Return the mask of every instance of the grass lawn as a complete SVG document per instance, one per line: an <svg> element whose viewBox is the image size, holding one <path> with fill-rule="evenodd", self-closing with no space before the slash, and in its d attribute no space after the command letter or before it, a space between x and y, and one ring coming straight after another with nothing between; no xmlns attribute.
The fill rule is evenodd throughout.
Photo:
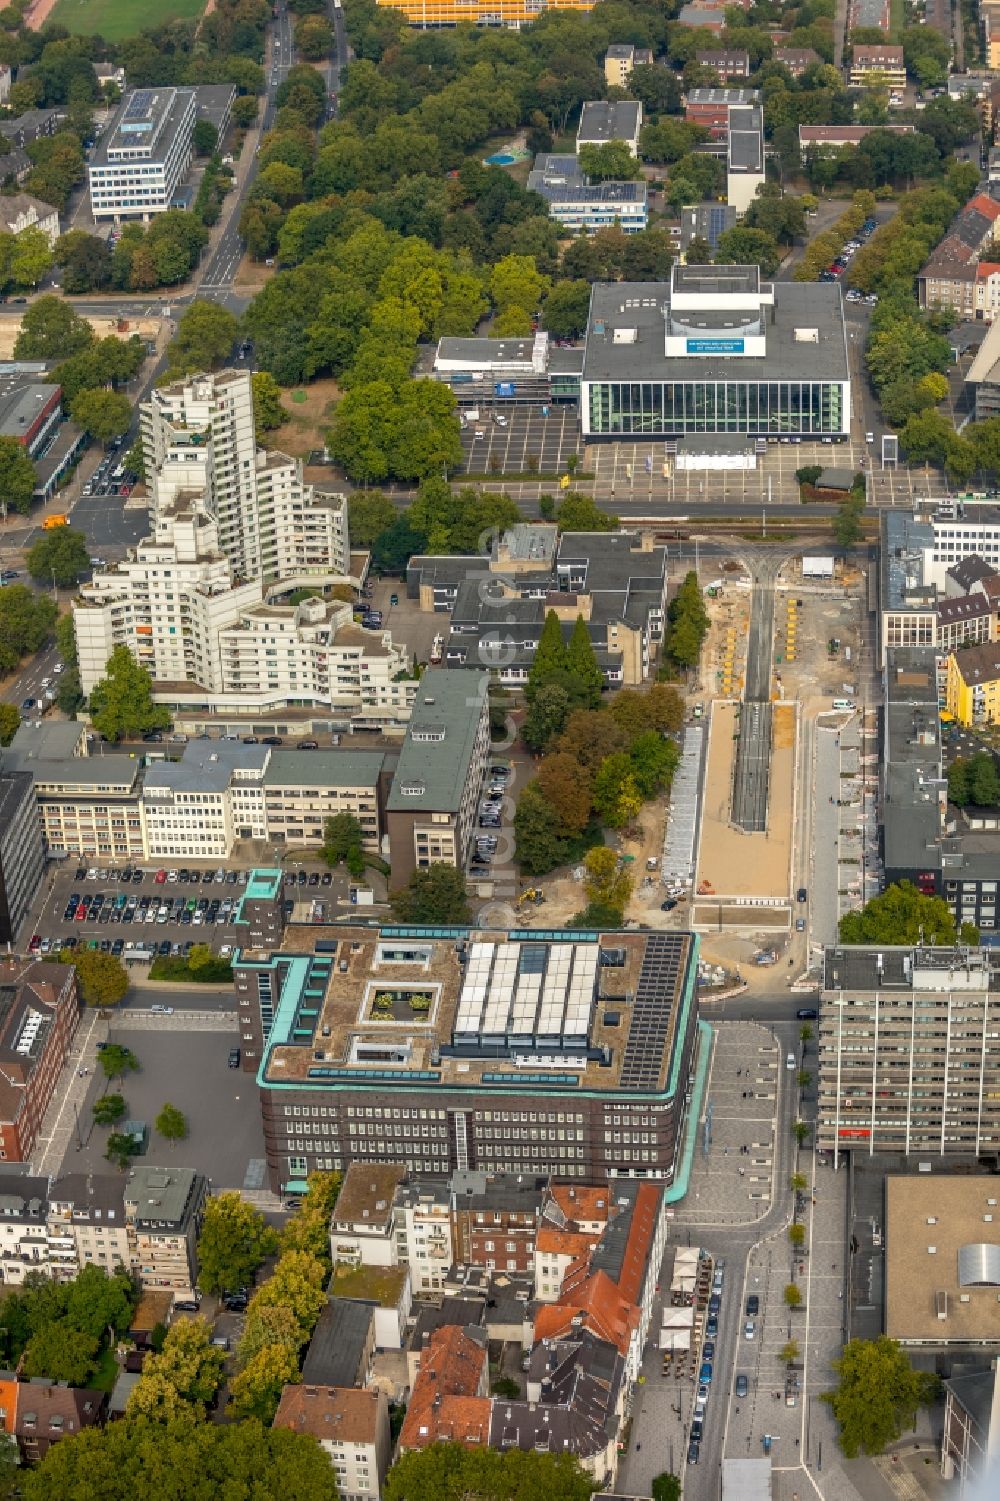
<svg viewBox="0 0 1000 1501"><path fill-rule="evenodd" d="M110 1393L114 1386L120 1372L120 1368L116 1360L114 1350L108 1349L103 1352L99 1364L92 1378L88 1381L87 1385L94 1389Z"/></svg>
<svg viewBox="0 0 1000 1501"><path fill-rule="evenodd" d="M146 0L59 0L49 18L52 23L64 26L73 34L98 34L109 40L116 41L136 35L145 27L178 18L187 19L198 17L204 9L205 0L161 0L153 10Z"/></svg>

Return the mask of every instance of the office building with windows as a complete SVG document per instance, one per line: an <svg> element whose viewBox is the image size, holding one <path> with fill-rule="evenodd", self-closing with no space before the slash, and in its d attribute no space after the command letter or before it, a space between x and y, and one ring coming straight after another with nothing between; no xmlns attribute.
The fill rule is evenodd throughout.
<svg viewBox="0 0 1000 1501"><path fill-rule="evenodd" d="M844 1152L889 1153L902 1158L961 1157L999 1162L1000 1150L1000 957L992 948L881 947L831 948L826 951L819 1023L818 1147L833 1154L836 1165Z"/></svg>
<svg viewBox="0 0 1000 1501"><path fill-rule="evenodd" d="M198 116L196 89L163 87L129 91L112 120L92 150L88 170L91 207L95 220L137 218L147 221L153 215L182 205L177 195L193 157L193 130Z"/></svg>
<svg viewBox="0 0 1000 1501"><path fill-rule="evenodd" d="M847 438L850 419L850 384L842 294L839 286L764 282L757 266L673 266L669 283L597 283L592 289L581 389L581 422L585 440L671 438L701 433Z"/></svg>
<svg viewBox="0 0 1000 1501"><path fill-rule="evenodd" d="M548 204L549 216L567 230L592 232L618 223L625 233L634 233L646 229L648 222L648 194L646 182L632 181L608 181L591 183L582 171L575 156L560 154L546 154L537 156L527 184L529 190L539 193Z"/></svg>
<svg viewBox="0 0 1000 1501"><path fill-rule="evenodd" d="M43 877L45 862L42 829L31 775L16 766L16 759L4 755L0 760L0 942L16 943L18 932L30 909Z"/></svg>
<svg viewBox="0 0 1000 1501"><path fill-rule="evenodd" d="M299 1188L311 1170L347 1168L354 1161L401 1163L415 1177L447 1177L457 1169L553 1174L587 1183L616 1175L673 1182L692 1099L695 1072L697 939L688 933L490 931L485 929L287 928L280 950L240 949L233 962L242 1047L255 1053L270 1182L275 1191Z"/></svg>

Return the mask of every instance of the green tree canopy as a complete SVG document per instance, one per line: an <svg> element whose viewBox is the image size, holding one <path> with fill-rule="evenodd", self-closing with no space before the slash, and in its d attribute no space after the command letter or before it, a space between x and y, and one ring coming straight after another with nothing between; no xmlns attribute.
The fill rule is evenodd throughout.
<svg viewBox="0 0 1000 1501"><path fill-rule="evenodd" d="M847 944L915 945L921 943L946 946L956 941L955 920L944 897L924 895L909 881L888 885L882 894L873 898L859 911L849 912L841 918L839 928L840 942Z"/></svg>
<svg viewBox="0 0 1000 1501"><path fill-rule="evenodd" d="M198 1243L199 1285L207 1293L218 1293L252 1285L257 1271L264 1261L277 1250L278 1236L259 1210L243 1201L237 1192L226 1192L207 1199Z"/></svg>
<svg viewBox="0 0 1000 1501"><path fill-rule="evenodd" d="M220 304L205 300L196 300L187 307L179 320L176 334L169 347L170 373L174 375L213 370L223 364L229 357L238 334L239 326L236 317Z"/></svg>
<svg viewBox="0 0 1000 1501"><path fill-rule="evenodd" d="M222 1382L223 1353L211 1344L211 1329L203 1318L192 1318L172 1324L168 1332L161 1351L147 1356L142 1373L129 1398L126 1410L128 1417L147 1416L166 1423L184 1414L201 1418Z"/></svg>
<svg viewBox="0 0 1000 1501"><path fill-rule="evenodd" d="M14 437L2 436L0 440L0 498L8 509L27 514L30 509L37 481L35 467L23 446Z"/></svg>
<svg viewBox="0 0 1000 1501"><path fill-rule="evenodd" d="M0 746L6 747L10 745L21 723L20 713L14 705L3 703L0 706Z"/></svg>
<svg viewBox="0 0 1000 1501"><path fill-rule="evenodd" d="M51 587L54 578L58 587L71 588L77 583L81 575L90 569L89 551L85 534L68 526L64 526L46 532L31 546L26 556L26 564L31 577L40 584Z"/></svg>
<svg viewBox="0 0 1000 1501"><path fill-rule="evenodd" d="M152 730L166 728L171 721L166 707L154 703L152 697L152 680L147 670L139 665L126 646L117 646L108 661L107 676L94 685L90 698L91 719L95 729L109 741L115 742L124 738L138 738Z"/></svg>
<svg viewBox="0 0 1000 1501"><path fill-rule="evenodd" d="M456 1443L436 1443L427 1448L404 1453L388 1473L384 1488L384 1501L466 1501L470 1498L543 1498L547 1501L590 1501L591 1481L575 1459L567 1453L552 1454L514 1449L503 1451L487 1448L471 1449Z"/></svg>
<svg viewBox="0 0 1000 1501"><path fill-rule="evenodd" d="M168 1102L163 1105L155 1120L155 1128L158 1134L168 1141L176 1141L184 1139L188 1133L187 1119L179 1108Z"/></svg>
<svg viewBox="0 0 1000 1501"><path fill-rule="evenodd" d="M950 800L958 806L994 806L1000 803L1000 777L995 759L990 751L977 751L970 757L957 757L948 768L948 795Z"/></svg>
<svg viewBox="0 0 1000 1501"><path fill-rule="evenodd" d="M566 650L566 667L579 700L586 707L596 707L599 702L603 683L603 674L597 660L587 624L582 616L577 616Z"/></svg>
<svg viewBox="0 0 1000 1501"><path fill-rule="evenodd" d="M388 529L397 520L397 512L392 500L381 491L356 492L350 496L348 504L348 518L351 544L360 547L370 547L379 535Z"/></svg>
<svg viewBox="0 0 1000 1501"><path fill-rule="evenodd" d="M126 1073L140 1071L140 1063L134 1052L124 1045L111 1043L100 1050L98 1057L102 1072L109 1081L115 1077L124 1078Z"/></svg>
<svg viewBox="0 0 1000 1501"><path fill-rule="evenodd" d="M341 812L326 819L324 823L324 837L320 852L322 858L332 868L344 862L352 876L359 878L364 874L363 831L358 818L347 812Z"/></svg>
<svg viewBox="0 0 1000 1501"><path fill-rule="evenodd" d="M35 300L25 311L15 344L14 355L17 360L45 360L55 364L89 347L94 341L93 331L85 318L78 314L62 296L46 295Z"/></svg>
<svg viewBox="0 0 1000 1501"><path fill-rule="evenodd" d="M836 1390L822 1394L821 1400L828 1403L839 1426L839 1440L842 1451L849 1458L882 1453L888 1445L900 1438L904 1430L915 1422L919 1408L930 1404L936 1397L940 1382L932 1373L915 1371L899 1344L884 1335L873 1341L851 1339L832 1364L838 1379Z"/></svg>
<svg viewBox="0 0 1000 1501"><path fill-rule="evenodd" d="M70 411L73 420L99 442L105 443L125 432L131 420L132 409L130 401L122 392L103 389L85 389L79 391L71 402Z"/></svg>
<svg viewBox="0 0 1000 1501"><path fill-rule="evenodd" d="M406 886L391 893L390 900L394 915L399 921L416 924L434 925L443 923L456 924L468 922L471 916L469 907L464 874L461 870L440 862L436 862L425 868L419 868L413 872Z"/></svg>
<svg viewBox="0 0 1000 1501"><path fill-rule="evenodd" d="M100 1125L112 1125L124 1118L127 1112L127 1106L124 1096L119 1093L101 1095L94 1103L93 1114L95 1122Z"/></svg>
<svg viewBox="0 0 1000 1501"><path fill-rule="evenodd" d="M135 1415L103 1427L85 1428L68 1443L53 1444L40 1465L19 1475L25 1501L49 1501L56 1496L82 1501L135 1501L136 1497L170 1496L172 1501L196 1501L205 1496L281 1497L283 1501L338 1501L335 1470L313 1437L282 1428L270 1429L253 1419L234 1424L192 1423L183 1415L163 1423Z"/></svg>
<svg viewBox="0 0 1000 1501"><path fill-rule="evenodd" d="M81 995L85 1005L92 1007L105 1007L117 1005L125 996L129 987L129 978L126 970L118 958L111 954L97 950L82 949L78 950L62 950L59 956L61 962L72 964L75 968ZM105 1049L102 1054L107 1053L113 1049Z"/></svg>
<svg viewBox="0 0 1000 1501"><path fill-rule="evenodd" d="M33 1335L24 1352L23 1374L28 1377L42 1377L76 1386L85 1386L96 1367L100 1341L95 1336L67 1326L61 1322L46 1325Z"/></svg>

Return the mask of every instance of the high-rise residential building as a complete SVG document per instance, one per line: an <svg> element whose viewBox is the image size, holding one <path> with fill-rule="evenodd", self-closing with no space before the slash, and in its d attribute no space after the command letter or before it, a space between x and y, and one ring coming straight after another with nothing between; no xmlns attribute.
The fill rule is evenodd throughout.
<svg viewBox="0 0 1000 1501"><path fill-rule="evenodd" d="M288 456L259 449L255 435L251 373L230 370L212 374L196 375L154 390L140 409L140 425L155 526L196 497L197 506L217 522L219 549L233 566L236 583L255 578L292 580L299 576L345 576L351 572L346 497L322 493L303 482L300 463Z"/></svg>
<svg viewBox="0 0 1000 1501"><path fill-rule="evenodd" d="M819 1084L817 1146L838 1158L842 1152L889 1153L898 1156L1000 1158L1000 960L991 948L833 947L826 951L823 995L819 1021Z"/></svg>
<svg viewBox="0 0 1000 1501"><path fill-rule="evenodd" d="M351 604L308 597L297 605L267 603L262 577L243 581L219 544L219 524L189 495L180 494L157 518L155 537L139 544L126 559L82 586L73 606L81 684L85 694L103 677L113 648L123 644L152 675L156 699L175 708L211 713L251 714L292 704L320 704L379 723L406 719L418 684L399 675L410 667L408 650L393 644L390 632L355 625Z"/></svg>
<svg viewBox="0 0 1000 1501"><path fill-rule="evenodd" d="M124 1207L134 1270L143 1288L170 1290L183 1293L195 1288L197 1276L197 1241L200 1231L208 1184L204 1176L190 1169L137 1164L130 1168L124 1190Z"/></svg>

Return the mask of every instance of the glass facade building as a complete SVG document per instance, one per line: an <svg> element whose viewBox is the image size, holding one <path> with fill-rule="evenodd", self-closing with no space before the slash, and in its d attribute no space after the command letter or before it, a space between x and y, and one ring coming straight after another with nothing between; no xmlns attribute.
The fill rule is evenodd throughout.
<svg viewBox="0 0 1000 1501"><path fill-rule="evenodd" d="M706 433L839 436L845 431L845 383L826 381L795 381L749 382L734 379L725 381L600 382L587 385L589 432L592 436L654 437Z"/></svg>
<svg viewBox="0 0 1000 1501"><path fill-rule="evenodd" d="M704 434L841 439L849 434L851 409L849 370L841 288L761 281L758 267L715 266L673 267L670 283L597 284L593 287L581 383L581 423L584 439L668 439Z"/></svg>

